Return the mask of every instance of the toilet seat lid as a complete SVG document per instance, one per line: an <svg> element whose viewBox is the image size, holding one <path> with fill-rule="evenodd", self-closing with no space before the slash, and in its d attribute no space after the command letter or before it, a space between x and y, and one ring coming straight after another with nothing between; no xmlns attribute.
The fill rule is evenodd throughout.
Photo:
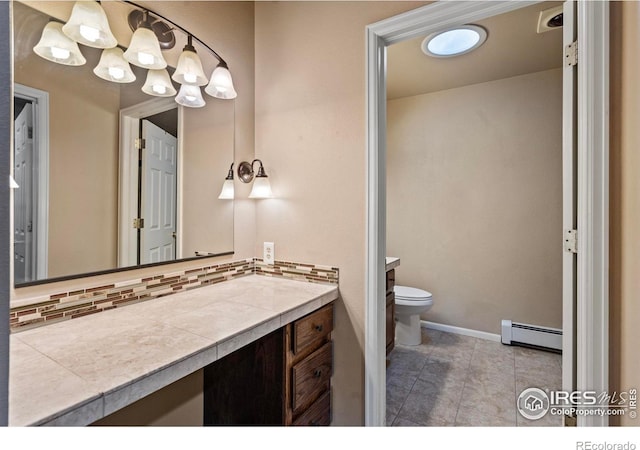
<svg viewBox="0 0 640 450"><path fill-rule="evenodd" d="M417 288L398 285L394 286L394 293L397 299L400 299L412 301L418 301L431 299L432 295L430 292L422 290Z"/></svg>

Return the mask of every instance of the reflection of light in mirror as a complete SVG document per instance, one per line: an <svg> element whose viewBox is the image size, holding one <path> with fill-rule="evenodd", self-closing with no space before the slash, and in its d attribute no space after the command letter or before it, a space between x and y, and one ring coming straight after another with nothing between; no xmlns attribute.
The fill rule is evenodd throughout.
<svg viewBox="0 0 640 450"><path fill-rule="evenodd" d="M60 48L53 46L51 48L51 53L54 58L64 60L68 59L70 56L70 50Z"/></svg>
<svg viewBox="0 0 640 450"><path fill-rule="evenodd" d="M154 56L150 54L143 52L139 52L138 55L138 62L143 65L152 65L154 62Z"/></svg>
<svg viewBox="0 0 640 450"><path fill-rule="evenodd" d="M108 69L109 75L118 80L124 78L125 73L123 69L116 67L109 67Z"/></svg>
<svg viewBox="0 0 640 450"><path fill-rule="evenodd" d="M178 94L175 99L177 103L183 106L192 107L201 107L205 105L205 102L203 98L199 87L192 85L182 85Z"/></svg>
<svg viewBox="0 0 640 450"><path fill-rule="evenodd" d="M44 28L39 42L33 47L33 51L39 56L50 61L66 65L80 66L86 63L86 60L82 54L76 42L66 36L62 31L62 24L55 22L49 22Z"/></svg>
<svg viewBox="0 0 640 450"><path fill-rule="evenodd" d="M80 25L80 34L86 39L91 42L95 42L99 39L100 35L100 31L96 28L85 25Z"/></svg>

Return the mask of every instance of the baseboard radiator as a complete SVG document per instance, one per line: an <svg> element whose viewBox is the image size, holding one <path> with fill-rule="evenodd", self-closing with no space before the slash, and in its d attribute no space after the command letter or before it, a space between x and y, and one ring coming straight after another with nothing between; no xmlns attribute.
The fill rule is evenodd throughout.
<svg viewBox="0 0 640 450"><path fill-rule="evenodd" d="M501 343L508 345L517 345L526 346L549 350L557 352L561 352L562 348L562 330L553 328L517 323L510 320L502 320L502 326Z"/></svg>

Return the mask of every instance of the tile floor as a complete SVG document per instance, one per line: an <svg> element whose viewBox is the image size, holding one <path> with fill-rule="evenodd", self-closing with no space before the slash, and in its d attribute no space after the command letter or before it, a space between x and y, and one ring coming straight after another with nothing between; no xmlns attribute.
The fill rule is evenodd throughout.
<svg viewBox="0 0 640 450"><path fill-rule="evenodd" d="M516 400L521 391L529 386L552 390L561 388L561 355L549 352L513 346L506 346L496 342L422 328L422 345L414 347L397 345L390 355L390 363L387 368L387 426L561 426L563 420L558 416L547 415L536 421L525 419L516 410Z"/></svg>

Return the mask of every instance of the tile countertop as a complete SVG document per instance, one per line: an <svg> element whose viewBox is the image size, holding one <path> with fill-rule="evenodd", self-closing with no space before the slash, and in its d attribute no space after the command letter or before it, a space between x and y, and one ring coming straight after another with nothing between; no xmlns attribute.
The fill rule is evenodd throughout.
<svg viewBox="0 0 640 450"><path fill-rule="evenodd" d="M338 285L316 284L265 276L252 275L84 317L12 334L10 340L9 426L46 425L87 425L128 405L217 360L243 346L305 315L338 298Z"/></svg>
<svg viewBox="0 0 640 450"><path fill-rule="evenodd" d="M387 272L399 266L400 264L400 258L394 257L386 257L385 260L386 268L385 266L385 271Z"/></svg>

